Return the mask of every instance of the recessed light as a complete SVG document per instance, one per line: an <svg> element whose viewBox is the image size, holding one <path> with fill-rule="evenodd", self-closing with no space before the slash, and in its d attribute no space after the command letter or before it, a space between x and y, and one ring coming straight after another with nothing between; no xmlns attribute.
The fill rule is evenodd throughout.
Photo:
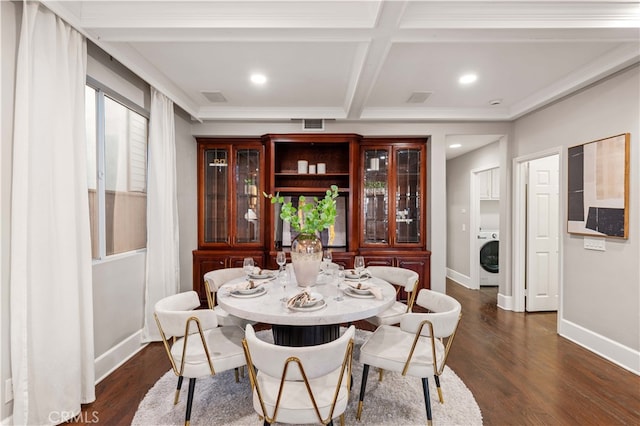
<svg viewBox="0 0 640 426"><path fill-rule="evenodd" d="M456 149L456 148L460 148L461 146L461 144L457 143L455 144L453 144L449 145L449 148Z"/></svg>
<svg viewBox="0 0 640 426"><path fill-rule="evenodd" d="M462 75L459 79L459 83L465 85L471 84L477 80L477 75L472 73L470 73L468 74Z"/></svg>
<svg viewBox="0 0 640 426"><path fill-rule="evenodd" d="M257 73L251 75L250 79L252 83L261 85L266 83L267 79L265 75Z"/></svg>

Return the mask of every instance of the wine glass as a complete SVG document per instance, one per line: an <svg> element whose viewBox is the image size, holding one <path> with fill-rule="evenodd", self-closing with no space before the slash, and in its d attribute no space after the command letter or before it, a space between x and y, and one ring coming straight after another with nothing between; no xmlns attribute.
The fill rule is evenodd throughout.
<svg viewBox="0 0 640 426"><path fill-rule="evenodd" d="M333 298L337 301L341 301L343 300L342 291L342 284L344 280L345 276L344 266L340 265L339 264L337 271L337 276L338 278L336 282L337 292L337 296Z"/></svg>
<svg viewBox="0 0 640 426"><path fill-rule="evenodd" d="M279 266L280 271L282 271L283 268L286 263L286 255L284 251L279 251L277 252L276 261Z"/></svg>
<svg viewBox="0 0 640 426"><path fill-rule="evenodd" d="M355 271L358 276L358 281L360 284L361 276L361 275L364 270L365 266L364 257L362 256L355 256L354 261L354 267Z"/></svg>
<svg viewBox="0 0 640 426"><path fill-rule="evenodd" d="M322 258L323 264L323 269L325 274L327 274L331 271L329 269L331 262L332 264L332 254L330 250L324 250L323 255L323 260Z"/></svg>
<svg viewBox="0 0 640 426"><path fill-rule="evenodd" d="M286 289L290 281L290 277L289 272L286 268L283 268L279 273L279 279L283 289L283 297L279 300L286 303L288 300Z"/></svg>
<svg viewBox="0 0 640 426"><path fill-rule="evenodd" d="M254 262L253 258L248 257L243 259L243 269L246 274L248 279L250 274L253 272L254 268Z"/></svg>

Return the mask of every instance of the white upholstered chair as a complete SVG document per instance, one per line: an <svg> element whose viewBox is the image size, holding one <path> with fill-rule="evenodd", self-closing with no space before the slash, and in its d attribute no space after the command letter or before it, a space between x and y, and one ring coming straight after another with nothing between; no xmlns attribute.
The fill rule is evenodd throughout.
<svg viewBox="0 0 640 426"><path fill-rule="evenodd" d="M351 325L342 336L335 340L321 345L298 347L280 346L265 342L257 338L251 325L247 325L245 334L244 349L253 389L253 406L258 415L264 418L265 425L276 422L297 424L316 423L333 425L333 418L340 417L340 423L344 424L344 412L349 400L353 342L355 327Z"/></svg>
<svg viewBox="0 0 640 426"><path fill-rule="evenodd" d="M419 277L418 273L409 269L399 267L383 266L368 266L367 269L371 276L385 280L395 286L399 290L401 288L405 290L408 298L406 304L400 301L396 301L391 307L379 314L373 317L367 318L366 321L376 326L399 324L402 317L405 313L410 312L413 306L417 289L419 282Z"/></svg>
<svg viewBox="0 0 640 426"><path fill-rule="evenodd" d="M243 319L230 314L216 304L216 295L221 286L234 279L246 276L246 272L240 267L234 268L224 268L207 272L204 276L205 291L207 296L208 307L214 311L218 317L219 324L223 326L234 325L244 328L249 323L254 324L254 322Z"/></svg>
<svg viewBox="0 0 640 426"><path fill-rule="evenodd" d="M189 426L194 391L197 378L213 375L220 372L241 367L246 364L242 344L244 333L242 329L236 326L218 327L218 319L213 310L205 309L194 310L200 306L199 298L195 290L166 297L156 303L154 315L168 356L173 370L178 377L178 384L173 404L177 404L182 383L184 377L189 378L189 385L185 419L185 425Z"/></svg>
<svg viewBox="0 0 640 426"><path fill-rule="evenodd" d="M384 325L380 326L362 345L359 359L363 366L363 371L357 415L358 420L362 411L368 372L371 366L422 379L423 390L428 423L431 424L432 416L427 377L434 376L440 402L444 402L439 380L444 368L461 316L461 304L450 296L430 290L421 289L416 299L416 304L426 309L428 313L407 313L401 318L400 327Z"/></svg>

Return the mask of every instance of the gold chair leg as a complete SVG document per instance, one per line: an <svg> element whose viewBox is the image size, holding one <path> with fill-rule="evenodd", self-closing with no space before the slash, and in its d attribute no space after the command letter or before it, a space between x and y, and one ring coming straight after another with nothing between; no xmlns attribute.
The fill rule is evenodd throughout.
<svg viewBox="0 0 640 426"><path fill-rule="evenodd" d="M356 418L359 422L361 418L361 415L363 407L363 401L359 401L357 409Z"/></svg>
<svg viewBox="0 0 640 426"><path fill-rule="evenodd" d="M236 368L234 369L235 381L237 384L239 381L239 370L240 369Z"/></svg>
<svg viewBox="0 0 640 426"><path fill-rule="evenodd" d="M379 381L381 382L383 379L383 374L384 370L381 368L378 369L379 373Z"/></svg>
<svg viewBox="0 0 640 426"><path fill-rule="evenodd" d="M440 403L444 403L442 391L440 387L437 387L437 390L439 398Z"/></svg>
<svg viewBox="0 0 640 426"><path fill-rule="evenodd" d="M174 405L177 405L179 401L180 390L178 388L175 393L174 401Z"/></svg>
<svg viewBox="0 0 640 426"><path fill-rule="evenodd" d="M339 418L340 420L340 426L344 426L344 414L345 413L341 414Z"/></svg>

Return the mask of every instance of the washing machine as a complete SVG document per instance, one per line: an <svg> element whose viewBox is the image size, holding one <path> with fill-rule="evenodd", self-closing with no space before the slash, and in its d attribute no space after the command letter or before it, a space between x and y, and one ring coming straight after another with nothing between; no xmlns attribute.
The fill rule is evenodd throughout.
<svg viewBox="0 0 640 426"><path fill-rule="evenodd" d="M480 268L479 281L480 286L499 286L499 235L498 231L487 231L483 230L478 233L477 238Z"/></svg>

